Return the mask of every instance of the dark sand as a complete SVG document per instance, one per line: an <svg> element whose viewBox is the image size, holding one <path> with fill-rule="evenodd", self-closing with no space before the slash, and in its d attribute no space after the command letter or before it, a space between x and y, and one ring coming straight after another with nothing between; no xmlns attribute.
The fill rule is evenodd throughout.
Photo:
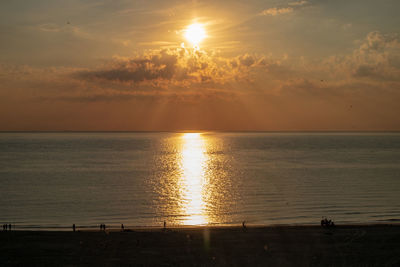
<svg viewBox="0 0 400 267"><path fill-rule="evenodd" d="M318 226L274 227L250 227L244 230L240 227L198 228L185 228L164 230L140 230L128 232L88 232L24 231L0 232L0 266L18 265L27 266L75 266L79 265L118 266L132 265L137 266L321 266L400 266L400 225L376 225L374 226L339 226L333 229L324 229Z"/></svg>

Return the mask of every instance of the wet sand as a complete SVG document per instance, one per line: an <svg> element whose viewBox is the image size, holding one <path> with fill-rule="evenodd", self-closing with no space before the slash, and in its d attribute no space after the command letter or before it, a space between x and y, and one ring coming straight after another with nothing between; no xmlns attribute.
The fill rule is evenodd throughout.
<svg viewBox="0 0 400 267"><path fill-rule="evenodd" d="M97 231L79 231L75 232L47 231L22 231L0 232L0 266L85 266L89 265L104 266L261 266L400 266L400 225L365 225L363 226L339 226L330 229L326 229L316 226L249 227L245 230L240 227L192 228L160 229L133 230L124 232L116 231L101 232Z"/></svg>

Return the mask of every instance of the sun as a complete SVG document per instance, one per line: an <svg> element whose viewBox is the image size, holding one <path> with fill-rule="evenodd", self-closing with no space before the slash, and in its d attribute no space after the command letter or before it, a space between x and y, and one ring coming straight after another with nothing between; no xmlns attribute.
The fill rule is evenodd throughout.
<svg viewBox="0 0 400 267"><path fill-rule="evenodd" d="M207 37L206 32L203 25L198 23L195 23L190 25L184 30L185 34L184 35L185 37L194 47L198 47L200 43L203 39Z"/></svg>

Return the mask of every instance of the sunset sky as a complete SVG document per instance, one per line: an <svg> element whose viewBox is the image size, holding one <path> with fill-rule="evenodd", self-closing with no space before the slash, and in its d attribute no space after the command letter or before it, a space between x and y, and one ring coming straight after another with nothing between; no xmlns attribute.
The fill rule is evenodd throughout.
<svg viewBox="0 0 400 267"><path fill-rule="evenodd" d="M94 131L165 130L171 131L242 130L292 131L297 130L400 130L400 0L316 0L286 1L278 0L214 1L84 0L2 0L0 4L0 131L25 130L57 131L70 130ZM204 38L196 47L184 36L192 23L204 29Z"/></svg>

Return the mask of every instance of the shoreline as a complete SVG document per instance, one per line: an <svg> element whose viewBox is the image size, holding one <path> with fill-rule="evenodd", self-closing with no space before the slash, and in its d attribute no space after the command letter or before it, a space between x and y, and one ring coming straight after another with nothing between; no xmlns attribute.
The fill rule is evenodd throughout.
<svg viewBox="0 0 400 267"><path fill-rule="evenodd" d="M12 225L12 231L29 231L33 232L37 231L40 232L44 231L49 232L65 232L72 231L72 226L43 226L25 227L17 225ZM222 225L167 225L166 229L178 230L183 229L202 229L206 228L211 229L219 229L242 228L242 224ZM400 227L400 220L396 220L391 223L386 221L381 223L377 222L335 224L334 228L363 227L396 226ZM284 227L291 228L311 228L315 227L320 228L322 227L318 224L272 224L268 225L258 224L246 224L246 228L280 228ZM162 230L165 228L162 226L130 226L124 224L125 230L137 231L156 230ZM76 231L88 232L97 231L103 231L99 229L99 225L93 226L81 226L76 223ZM121 231L120 225L111 224L113 225L107 225L107 231Z"/></svg>
<svg viewBox="0 0 400 267"><path fill-rule="evenodd" d="M146 266L269 266L394 266L400 265L400 224L376 224L374 225L339 225L335 227L325 228L318 225L302 226L249 226L244 229L240 226L222 227L172 227L165 230L161 227L150 229L128 229L124 232L114 229L103 231L5 231L0 232L0 266L45 266L64 265L83 266L89 265L114 266L140 265Z"/></svg>

